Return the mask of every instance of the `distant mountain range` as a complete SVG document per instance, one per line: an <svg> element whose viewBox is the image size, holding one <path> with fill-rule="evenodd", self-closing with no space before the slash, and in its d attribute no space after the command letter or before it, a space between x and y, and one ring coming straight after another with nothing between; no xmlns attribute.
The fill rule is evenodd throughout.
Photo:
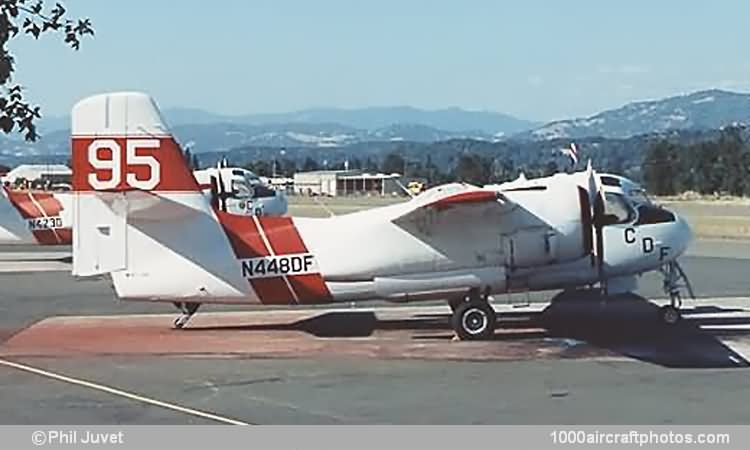
<svg viewBox="0 0 750 450"><path fill-rule="evenodd" d="M667 132L713 130L732 124L750 124L750 95L719 90L708 90L658 100L636 102L588 117L540 124L493 112L469 111L453 108L430 111L407 107L380 107L356 109L321 108L281 114L261 114L237 116L220 115L197 109L169 108L164 110L164 115L181 143L198 153L225 152L238 148L305 148L326 151L365 144L384 143L379 148L388 149L401 142L429 143L445 141L517 142L524 141L578 140L586 138L625 139L635 136L660 134ZM69 153L69 117L51 117L40 121L41 140L35 143L25 143L17 136L10 137L0 136L0 162L17 162L25 159L38 160L53 154L64 155Z"/></svg>
<svg viewBox="0 0 750 450"><path fill-rule="evenodd" d="M588 117L552 122L532 130L516 134L513 138L538 139L546 140L562 138L573 139L588 137L623 138L645 134L659 133L671 130L706 130L715 129L732 124L750 124L750 94L737 93L720 90L705 90L686 95L676 96L658 100L630 103L620 108L607 111Z"/></svg>
<svg viewBox="0 0 750 450"><path fill-rule="evenodd" d="M427 110L404 106L372 107L353 109L329 108L317 108L288 113L266 114L256 114L237 116L218 115L198 109L184 108L168 108L164 110L165 117L171 125L222 123L253 125L300 124L339 124L343 126L364 130L374 130L388 127L395 124L415 124L450 132L466 132L471 129L491 136L499 133L512 134L533 128L540 123L520 119L503 113L484 111L470 111L457 108L451 108L436 110Z"/></svg>
<svg viewBox="0 0 750 450"><path fill-rule="evenodd" d="M452 132L418 124L397 124L371 130L355 128L335 123L292 123L261 125L252 125L216 123L190 124L171 126L182 143L190 146L198 152L225 150L240 146L291 147L339 147L362 142L402 141L411 142L433 142L461 138L493 141L499 138L480 131Z"/></svg>
<svg viewBox="0 0 750 450"><path fill-rule="evenodd" d="M429 110L398 106L394 107L375 107L355 109L319 108L288 113L243 115L239 116L222 115L192 108L165 108L163 112L165 119L184 144L189 142L196 152L219 151L242 145L252 145L281 147L296 146L335 147L359 142L386 141L432 142L458 138L470 138L482 140L494 140L539 126L540 123L520 119L501 113L481 111L469 111L457 108ZM66 117L42 118L39 124L39 129L45 140L57 139L58 132L68 130L70 118Z"/></svg>

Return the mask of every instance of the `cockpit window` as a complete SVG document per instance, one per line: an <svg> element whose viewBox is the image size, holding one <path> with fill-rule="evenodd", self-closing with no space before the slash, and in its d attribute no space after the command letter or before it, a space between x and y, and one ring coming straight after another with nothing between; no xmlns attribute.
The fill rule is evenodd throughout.
<svg viewBox="0 0 750 450"><path fill-rule="evenodd" d="M675 215L671 212L661 207L650 204L645 204L638 207L638 218L636 225L652 224L673 222L676 221Z"/></svg>
<svg viewBox="0 0 750 450"><path fill-rule="evenodd" d="M630 191L629 196L632 202L637 205L644 204L653 204L644 189L635 189Z"/></svg>
<svg viewBox="0 0 750 450"><path fill-rule="evenodd" d="M276 195L276 191L266 186L261 184L257 184L255 187L255 198L273 197Z"/></svg>
<svg viewBox="0 0 750 450"><path fill-rule="evenodd" d="M232 190L234 194L237 198L251 198L253 195L253 189L245 181L241 180L232 180Z"/></svg>
<svg viewBox="0 0 750 450"><path fill-rule="evenodd" d="M603 225L619 224L631 222L635 217L635 213L629 202L621 194L611 193L605 193L605 195Z"/></svg>
<svg viewBox="0 0 750 450"><path fill-rule="evenodd" d="M612 186L619 187L622 185L621 184L620 180L614 177L608 176L605 175L600 177L602 184L606 186Z"/></svg>

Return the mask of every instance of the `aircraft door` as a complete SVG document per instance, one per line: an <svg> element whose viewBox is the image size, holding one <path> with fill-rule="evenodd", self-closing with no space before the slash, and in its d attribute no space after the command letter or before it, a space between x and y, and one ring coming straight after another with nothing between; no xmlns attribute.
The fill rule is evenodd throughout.
<svg viewBox="0 0 750 450"><path fill-rule="evenodd" d="M557 256L558 242L558 235L553 231L543 227L535 227L533 228L521 229L509 234L505 234L501 235L502 248L505 255L505 263L508 268L520 268L538 265L548 264L555 260Z"/></svg>
<svg viewBox="0 0 750 450"><path fill-rule="evenodd" d="M595 244L596 252L603 275L607 272L608 268L617 267L631 258L631 247L626 240L635 237L630 235L633 229L632 225L636 217L635 211L628 200L622 194L612 193L605 193L602 200L598 200L599 208L595 205L594 221L595 225Z"/></svg>

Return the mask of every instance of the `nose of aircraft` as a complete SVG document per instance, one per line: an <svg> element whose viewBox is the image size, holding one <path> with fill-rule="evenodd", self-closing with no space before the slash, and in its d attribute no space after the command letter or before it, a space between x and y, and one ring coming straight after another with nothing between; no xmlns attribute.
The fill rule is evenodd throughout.
<svg viewBox="0 0 750 450"><path fill-rule="evenodd" d="M676 218L671 231L669 234L670 244L669 244L674 250L675 257L679 256L685 252L693 237L692 231L688 223L685 218L677 214L674 214Z"/></svg>

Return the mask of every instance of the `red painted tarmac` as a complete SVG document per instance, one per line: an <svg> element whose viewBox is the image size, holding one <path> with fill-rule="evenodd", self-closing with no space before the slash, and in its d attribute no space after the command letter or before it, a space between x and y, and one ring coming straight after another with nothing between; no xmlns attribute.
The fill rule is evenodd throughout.
<svg viewBox="0 0 750 450"><path fill-rule="evenodd" d="M55 317L42 320L21 331L0 345L0 357L36 356L65 357L107 355L192 356L238 358L315 358L328 357L407 358L433 360L520 360L524 359L605 356L607 352L584 344L571 347L556 339L546 339L543 330L532 328L499 329L495 340L483 342L454 342L446 318L427 308L385 308L374 315L368 311L285 310L197 314L184 330L172 329L173 315L136 315L69 317Z"/></svg>

